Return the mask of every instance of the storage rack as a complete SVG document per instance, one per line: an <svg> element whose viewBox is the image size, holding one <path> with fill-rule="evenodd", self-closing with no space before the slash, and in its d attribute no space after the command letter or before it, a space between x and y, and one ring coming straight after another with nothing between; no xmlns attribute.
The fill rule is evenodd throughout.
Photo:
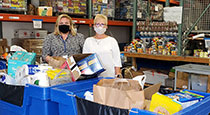
<svg viewBox="0 0 210 115"><path fill-rule="evenodd" d="M183 25L184 25L182 29L184 34L182 35L183 47L182 53L184 54L184 52L189 41L188 36L192 31L196 32L209 33L208 29L209 30L210 29L209 26L210 22L209 18L210 6L210 2L205 0L204 1L196 0L193 1L183 0L185 7L183 7L183 15L186 15L183 18Z"/></svg>

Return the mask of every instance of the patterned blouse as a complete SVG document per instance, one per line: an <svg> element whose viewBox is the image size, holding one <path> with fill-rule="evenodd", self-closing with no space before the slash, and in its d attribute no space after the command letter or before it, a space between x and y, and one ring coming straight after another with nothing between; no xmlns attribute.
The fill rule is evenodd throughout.
<svg viewBox="0 0 210 115"><path fill-rule="evenodd" d="M52 56L63 56L68 55L68 56L76 54L82 53L82 50L85 39L84 40L84 35L80 33L78 33L74 36L70 34L68 36L66 40L63 40L61 36L62 35L56 35L53 33L49 34L48 35L44 40L44 42L42 52L42 57L44 60L47 55Z"/></svg>

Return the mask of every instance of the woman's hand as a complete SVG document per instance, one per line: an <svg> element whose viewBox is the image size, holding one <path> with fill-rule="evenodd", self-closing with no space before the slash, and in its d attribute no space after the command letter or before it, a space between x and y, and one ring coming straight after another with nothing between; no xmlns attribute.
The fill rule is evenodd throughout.
<svg viewBox="0 0 210 115"><path fill-rule="evenodd" d="M120 67L115 67L115 77L123 77L121 73L121 71Z"/></svg>
<svg viewBox="0 0 210 115"><path fill-rule="evenodd" d="M46 56L45 60L49 63L49 61L53 58L50 56Z"/></svg>

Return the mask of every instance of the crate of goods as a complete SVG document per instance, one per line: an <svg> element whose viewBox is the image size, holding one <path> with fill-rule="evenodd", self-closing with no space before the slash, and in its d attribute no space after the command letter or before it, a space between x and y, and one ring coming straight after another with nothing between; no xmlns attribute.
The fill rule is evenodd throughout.
<svg viewBox="0 0 210 115"><path fill-rule="evenodd" d="M18 68L19 68L23 65L28 64L35 64L36 54L34 53L25 52L21 51L17 51L9 58L8 63L8 74L14 78L15 76L15 74Z"/></svg>
<svg viewBox="0 0 210 115"><path fill-rule="evenodd" d="M67 13L71 14L75 14L86 15L87 13L87 7L86 3L87 5L87 0L56 0L56 2L53 2L52 7L53 5L54 12Z"/></svg>
<svg viewBox="0 0 210 115"><path fill-rule="evenodd" d="M97 14L103 14L107 16L108 17L114 18L115 14L114 16L115 12L115 0L94 0L92 1L93 3L93 15L95 16Z"/></svg>
<svg viewBox="0 0 210 115"><path fill-rule="evenodd" d="M116 6L115 13L115 18L120 19L132 19L133 17L133 0L116 0L115 2Z"/></svg>

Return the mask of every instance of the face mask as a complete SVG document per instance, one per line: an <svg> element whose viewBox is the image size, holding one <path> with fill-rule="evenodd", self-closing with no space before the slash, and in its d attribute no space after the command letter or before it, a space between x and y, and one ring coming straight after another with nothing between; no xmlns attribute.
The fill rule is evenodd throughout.
<svg viewBox="0 0 210 115"><path fill-rule="evenodd" d="M69 26L70 25L59 25L59 31L65 34L66 33L70 31Z"/></svg>
<svg viewBox="0 0 210 115"><path fill-rule="evenodd" d="M94 27L94 29L96 33L102 35L100 34L104 34L106 32L106 28L100 27Z"/></svg>

